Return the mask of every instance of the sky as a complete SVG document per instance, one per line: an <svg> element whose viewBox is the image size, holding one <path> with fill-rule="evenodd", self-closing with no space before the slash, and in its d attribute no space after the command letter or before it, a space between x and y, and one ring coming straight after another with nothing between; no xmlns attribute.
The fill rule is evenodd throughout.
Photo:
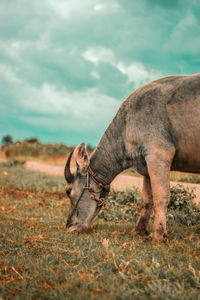
<svg viewBox="0 0 200 300"><path fill-rule="evenodd" d="M43 142L61 142L70 145L75 145L84 142L95 146L125 98L138 87L148 82L158 78L174 74L187 74L198 73L200 69L200 0L85 0L0 0L0 139L4 136L9 134L16 140L37 136Z"/></svg>

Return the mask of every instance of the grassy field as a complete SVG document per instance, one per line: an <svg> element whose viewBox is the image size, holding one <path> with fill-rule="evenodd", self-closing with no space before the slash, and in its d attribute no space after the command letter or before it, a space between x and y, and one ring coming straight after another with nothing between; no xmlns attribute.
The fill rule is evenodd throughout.
<svg viewBox="0 0 200 300"><path fill-rule="evenodd" d="M109 197L107 208L101 212L95 222L92 230L86 234L68 234L65 227L68 207L68 201L63 192L65 181L60 177L29 171L21 166L10 166L3 162L0 166L0 299L107 299L111 300L148 299L200 299L200 220L199 209L192 206L192 195L180 186L175 188L171 191L172 199L168 214L169 239L164 242L156 244L145 242L143 238L129 234L135 223L139 210L140 194L137 190L112 191Z"/></svg>

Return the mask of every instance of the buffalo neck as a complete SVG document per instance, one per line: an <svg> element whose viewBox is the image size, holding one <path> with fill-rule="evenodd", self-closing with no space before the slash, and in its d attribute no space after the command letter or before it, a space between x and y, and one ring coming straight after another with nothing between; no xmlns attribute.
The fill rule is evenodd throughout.
<svg viewBox="0 0 200 300"><path fill-rule="evenodd" d="M91 155L90 160L90 165L93 171L98 175L99 179L106 183L106 184L110 184L115 177L121 172L131 166L131 160L128 156L126 152L125 142L124 142L126 119L124 115L119 111L103 135L100 141L95 149Z"/></svg>

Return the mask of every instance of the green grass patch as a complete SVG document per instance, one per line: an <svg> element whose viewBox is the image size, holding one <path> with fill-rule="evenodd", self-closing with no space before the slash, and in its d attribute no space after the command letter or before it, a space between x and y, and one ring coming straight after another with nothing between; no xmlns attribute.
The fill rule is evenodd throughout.
<svg viewBox="0 0 200 300"><path fill-rule="evenodd" d="M13 161L7 161L9 162L0 163L0 187L9 187L22 190L38 191L57 192L63 193L65 184L64 176L57 176L51 175L37 171L31 171L27 169L18 161L18 163L13 163Z"/></svg>
<svg viewBox="0 0 200 300"><path fill-rule="evenodd" d="M169 209L168 217L169 239L163 243L155 244L144 242L143 238L129 234L135 223L139 210L140 194L137 190L111 191L106 208L96 220L91 231L83 234L76 233L72 234L67 233L65 226L69 202L63 193L64 185L64 178L26 170L21 166L16 167L0 164L0 171L0 296L4 299L115 299L199 299L200 279L200 247L199 236L200 230L198 209L189 204L192 197L190 193L185 192L181 187L177 187L173 197L174 203ZM184 204L180 206L175 203L180 195L184 196Z"/></svg>

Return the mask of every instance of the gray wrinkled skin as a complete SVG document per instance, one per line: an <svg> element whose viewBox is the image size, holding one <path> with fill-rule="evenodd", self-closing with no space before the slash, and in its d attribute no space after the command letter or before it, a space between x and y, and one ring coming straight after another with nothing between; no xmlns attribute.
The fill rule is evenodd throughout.
<svg viewBox="0 0 200 300"><path fill-rule="evenodd" d="M171 76L163 78L145 85L135 91L123 102L116 115L106 130L96 148L89 158L84 143L77 146L74 155L76 161L79 166L79 171L82 175L86 174L86 169L89 164L98 177L109 185L118 173L130 167L134 167L140 174L144 176L140 215L132 233L142 234L146 234L149 219L153 209L155 213L154 223L150 237L157 242L167 236L166 221L167 208L170 198L170 191L169 180L170 170L174 170L187 172L200 173L200 74L185 76ZM72 230L79 231L83 231L87 230L98 211L96 201L89 199L89 195L86 190L76 211L68 224ZM77 200L84 184L76 173L71 184L73 198L71 202L72 207ZM92 181L94 188L98 189L97 185ZM80 157L76 154L81 152Z"/></svg>

